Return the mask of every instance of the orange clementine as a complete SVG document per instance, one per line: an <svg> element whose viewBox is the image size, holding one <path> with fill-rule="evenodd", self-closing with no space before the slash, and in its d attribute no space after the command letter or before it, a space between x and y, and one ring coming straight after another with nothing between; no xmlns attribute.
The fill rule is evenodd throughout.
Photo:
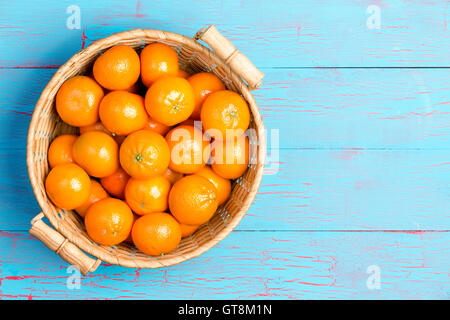
<svg viewBox="0 0 450 320"><path fill-rule="evenodd" d="M146 254L155 256L170 252L177 247L181 240L181 232L179 224L170 214L164 213L154 213L142 216L136 220L132 230L132 239L137 248Z"/></svg>
<svg viewBox="0 0 450 320"><path fill-rule="evenodd" d="M74 161L73 157L72 150L73 145L77 138L76 135L67 134L56 137L50 145L48 152L48 158L49 164L51 168L61 164L73 163Z"/></svg>
<svg viewBox="0 0 450 320"><path fill-rule="evenodd" d="M126 90L135 84L139 77L140 73L140 60L138 55L134 49L126 45L117 45L110 48L97 58L93 66L93 73L96 80L101 86L109 90Z"/></svg>
<svg viewBox="0 0 450 320"><path fill-rule="evenodd" d="M218 200L215 186L207 179L203 177L195 175L191 175L182 178L174 184L169 194L169 205L170 211L177 220L182 224L195 225L200 225L208 221L214 214L218 206Z"/></svg>
<svg viewBox="0 0 450 320"><path fill-rule="evenodd" d="M170 155L169 148L165 139L160 134L147 130L139 130L127 136L121 145L120 150L120 163L123 169L132 177L139 179L143 179L164 173L168 166L170 159Z"/></svg>
<svg viewBox="0 0 450 320"><path fill-rule="evenodd" d="M162 76L167 75L177 75L179 70L178 65L178 57L175 51L170 47L164 44L160 43L153 43L146 46L142 51L140 55L141 63L141 76L143 84L147 87L150 87L156 80Z"/></svg>
<svg viewBox="0 0 450 320"><path fill-rule="evenodd" d="M180 77L172 76L166 76L156 80L148 90L145 96L145 106L147 111L151 118L159 122L168 126L172 126L188 119L193 112L195 104L193 91L191 86L187 80Z"/></svg>
<svg viewBox="0 0 450 320"><path fill-rule="evenodd" d="M108 197L108 195L100 183L92 179L91 180L91 184L90 193L88 198L87 201L77 208L75 210L80 216L84 218L87 212L87 211L91 205L99 201Z"/></svg>
<svg viewBox="0 0 450 320"><path fill-rule="evenodd" d="M206 132L218 139L223 140L231 138L238 133L238 135L243 134L248 127L250 122L250 112L246 101L238 94L232 91L226 90L214 92L208 95L202 104L201 113L201 121Z"/></svg>
<svg viewBox="0 0 450 320"><path fill-rule="evenodd" d="M209 180L216 188L217 196L219 205L224 204L229 197L231 192L231 181L220 176L213 171L210 166L205 166L195 173L195 174L203 177Z"/></svg>
<svg viewBox="0 0 450 320"><path fill-rule="evenodd" d="M77 208L87 201L90 193L91 183L89 176L82 168L75 164L70 163L56 166L49 173L45 182L46 191L51 201L57 206L63 209L71 210Z"/></svg>
<svg viewBox="0 0 450 320"><path fill-rule="evenodd" d="M192 119L200 120L201 107L204 101L208 95L214 92L224 90L226 89L222 81L215 75L212 73L202 72L191 76L187 80L191 85L193 89L195 102L195 107L193 112L190 117Z"/></svg>
<svg viewBox="0 0 450 320"><path fill-rule="evenodd" d="M192 225L180 224L181 234L182 238L184 238L193 234L199 227L198 225Z"/></svg>
<svg viewBox="0 0 450 320"><path fill-rule="evenodd" d="M100 181L102 185L106 190L111 195L120 199L125 199L125 188L128 181L130 177L120 166L119 169L111 175L101 178Z"/></svg>
<svg viewBox="0 0 450 320"><path fill-rule="evenodd" d="M210 145L208 140L204 139L202 131L192 126L185 125L181 125L169 131L169 132L166 136L166 140L169 147L171 157L169 167L171 170L187 174L194 173L204 166L209 159L210 151Z"/></svg>
<svg viewBox="0 0 450 320"><path fill-rule="evenodd" d="M223 141L216 140L212 145L212 151L211 155L212 159L212 168L215 173L226 179L235 179L243 175L248 166L249 160L249 144L248 139L244 134L242 136L233 140Z"/></svg>
<svg viewBox="0 0 450 320"><path fill-rule="evenodd" d="M76 163L86 170L88 174L94 177L100 178L109 176L119 169L119 163L118 154L119 152L117 143L111 136L103 132L97 131L91 131L83 134L76 140L73 146L73 155Z"/></svg>
<svg viewBox="0 0 450 320"><path fill-rule="evenodd" d="M133 214L131 210L125 202L121 200L113 198L106 198L91 205L88 210L85 217L85 224L88 235L96 242L103 245L115 245L120 243L127 239L131 231L133 223Z"/></svg>
<svg viewBox="0 0 450 320"><path fill-rule="evenodd" d="M163 175L170 183L172 185L177 181L183 177L184 175L184 174L177 172L173 171L169 168L168 167L164 174Z"/></svg>
<svg viewBox="0 0 450 320"><path fill-rule="evenodd" d="M91 125L98 121L98 111L100 102L104 95L103 90L94 80L86 76L74 76L63 83L56 96L56 108L57 112L63 121L72 126L76 126L77 127Z"/></svg>
<svg viewBox="0 0 450 320"><path fill-rule="evenodd" d="M180 68L178 70L177 76L187 79L190 75L189 73L184 70Z"/></svg>
<svg viewBox="0 0 450 320"><path fill-rule="evenodd" d="M144 98L139 95L124 91L112 91L103 98L100 104L99 113L101 121L106 128L111 132L117 135L127 135L132 132L142 129L148 123L148 116L144 106Z"/></svg>
<svg viewBox="0 0 450 320"><path fill-rule="evenodd" d="M170 126L165 125L154 120L150 118L149 119L144 129L149 130L150 130L159 134L165 136L170 129Z"/></svg>
<svg viewBox="0 0 450 320"><path fill-rule="evenodd" d="M139 180L134 178L130 178L126 186L125 193L125 198L127 203L134 212L140 215L143 215L155 212L162 212L168 210L168 197L171 186L170 182L161 175L159 175L143 180Z"/></svg>
<svg viewBox="0 0 450 320"><path fill-rule="evenodd" d="M82 134L91 131L100 131L108 134L111 135L111 132L107 130L103 124L99 121L91 125L85 126L79 128L80 134Z"/></svg>

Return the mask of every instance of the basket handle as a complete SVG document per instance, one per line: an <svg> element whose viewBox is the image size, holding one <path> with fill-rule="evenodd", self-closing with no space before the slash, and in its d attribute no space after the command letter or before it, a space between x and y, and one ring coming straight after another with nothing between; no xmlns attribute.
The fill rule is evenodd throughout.
<svg viewBox="0 0 450 320"><path fill-rule="evenodd" d="M46 245L46 246L57 254L68 263L77 267L83 275L85 275L96 270L101 263L99 259L96 260L88 256L75 245L54 229L48 226L42 219L44 215L42 212L32 219L31 224L32 226L28 232L37 238Z"/></svg>
<svg viewBox="0 0 450 320"><path fill-rule="evenodd" d="M248 83L249 90L253 90L261 86L264 73L257 69L251 61L242 53L226 38L216 29L214 25L212 25L207 28L203 28L196 33L194 37L195 41L200 39L207 43L216 54L238 75Z"/></svg>

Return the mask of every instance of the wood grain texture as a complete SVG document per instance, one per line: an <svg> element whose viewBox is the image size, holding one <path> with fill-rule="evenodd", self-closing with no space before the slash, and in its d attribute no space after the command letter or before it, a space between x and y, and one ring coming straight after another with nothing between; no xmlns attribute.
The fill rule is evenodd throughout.
<svg viewBox="0 0 450 320"><path fill-rule="evenodd" d="M389 233L354 232L350 233L318 232L234 232L216 247L199 257L172 267L155 270L128 269L114 266L100 266L95 274L82 278L80 289L68 290L66 283L72 274L56 255L48 254L48 248L23 232L8 233L3 231L0 235L0 299L199 299L328 299L332 298L351 299L448 299L450 294L448 260L450 252L449 232ZM367 267L377 265L381 272L381 288L370 290L366 284L368 278Z"/></svg>
<svg viewBox="0 0 450 320"><path fill-rule="evenodd" d="M450 9L447 1L372 1L334 0L318 1L268 1L252 0L248 1L232 0L195 1L175 3L171 1L110 1L106 4L98 1L80 0L75 3L81 8L81 30L69 30L66 26L66 8L74 2L45 0L41 1L3 1L0 5L0 67L16 67L55 66L63 63L75 52L96 40L112 33L133 28L155 28L193 36L198 29L213 23L259 67L374 66L450 66L448 51L450 40L448 23L450 19ZM376 4L381 11L381 29L368 29L367 24L368 17L367 7Z"/></svg>

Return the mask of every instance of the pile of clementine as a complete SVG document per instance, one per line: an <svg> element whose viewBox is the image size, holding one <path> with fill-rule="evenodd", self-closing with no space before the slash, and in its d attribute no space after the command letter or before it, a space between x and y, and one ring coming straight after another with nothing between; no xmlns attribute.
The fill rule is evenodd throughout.
<svg viewBox="0 0 450 320"><path fill-rule="evenodd" d="M56 96L56 110L64 122L79 129L79 135L65 134L55 138L48 149L48 159L51 170L46 179L45 185L48 196L55 205L63 209L74 210L84 219L87 233L96 242L103 245L116 245L123 242L132 243L145 254L156 255L167 253L177 248L182 238L192 235L201 225L209 221L219 206L227 201L231 192L231 181L241 176L248 167L249 143L244 133L250 123L250 113L246 101L238 94L227 89L220 79L213 74L204 72L191 75L179 68L177 53L166 44L152 42L139 53L127 45L114 46L98 57L89 76L74 76L63 83Z"/></svg>

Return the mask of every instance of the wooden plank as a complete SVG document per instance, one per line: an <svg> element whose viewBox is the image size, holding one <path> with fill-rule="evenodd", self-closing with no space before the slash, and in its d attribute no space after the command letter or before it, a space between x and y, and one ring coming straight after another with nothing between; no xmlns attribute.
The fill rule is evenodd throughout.
<svg viewBox="0 0 450 320"><path fill-rule="evenodd" d="M115 266L103 265L93 274L81 279L80 289L69 289L66 284L72 274L68 272L66 264L37 240L22 232L0 232L0 299L219 299L428 299L448 299L450 294L449 277L449 232L390 233L381 232L234 232L214 248L197 258L171 267L153 270L143 269L129 269ZM368 277L373 276L373 271L366 273L369 266L380 270L380 287L367 285Z"/></svg>
<svg viewBox="0 0 450 320"><path fill-rule="evenodd" d="M13 1L3 1L0 5L0 67L27 67L60 65L77 51L98 39L120 31L136 28L151 28L172 31L192 37L199 28L213 23L260 67L373 66L450 66L448 51L450 40L448 26L450 9L447 1L404 1L396 0L385 2L343 0L339 1L300 1L292 0L279 2L254 0L246 1L190 1L177 4L165 1L112 1L105 3L82 0L77 1L81 14L81 29L68 30L65 23L69 15L65 12L72 2L46 0L37 2ZM368 7L375 5L380 14L380 28L368 28L374 13Z"/></svg>
<svg viewBox="0 0 450 320"><path fill-rule="evenodd" d="M264 123L268 129L279 129L280 147L295 148L399 148L403 149L448 148L450 115L449 107L450 70L360 69L300 70L287 69L275 72L269 72L263 87L255 93L264 118Z"/></svg>
<svg viewBox="0 0 450 320"><path fill-rule="evenodd" d="M450 150L425 151L421 150L311 150L283 149L279 159L268 159L265 175L253 205L239 225L238 230L429 230L448 230L450 224L449 203L450 199L449 170ZM16 149L0 155L0 186L2 193L0 200L0 229L27 230L31 219L40 211L29 184L25 161L25 149Z"/></svg>
<svg viewBox="0 0 450 320"><path fill-rule="evenodd" d="M431 152L417 151L367 150L282 150L277 173L275 164L269 162L265 172L276 175L265 175L254 203L247 216L240 225L239 229L300 230L360 230L415 230L432 229L447 230L450 222L449 207L450 200L449 167L449 151L435 151Z"/></svg>
<svg viewBox="0 0 450 320"><path fill-rule="evenodd" d="M312 69L305 70L293 69L281 70L269 69L263 87L253 92L260 108L268 134L269 148L274 130L279 130L279 148L324 148L335 149L339 148L388 149L450 149L450 117L449 106L450 70L444 69L413 70L397 69L344 69L334 70ZM31 114L42 90L56 70L50 69L2 69L0 73L0 85L3 93L0 102L0 149L5 150L24 146Z"/></svg>

